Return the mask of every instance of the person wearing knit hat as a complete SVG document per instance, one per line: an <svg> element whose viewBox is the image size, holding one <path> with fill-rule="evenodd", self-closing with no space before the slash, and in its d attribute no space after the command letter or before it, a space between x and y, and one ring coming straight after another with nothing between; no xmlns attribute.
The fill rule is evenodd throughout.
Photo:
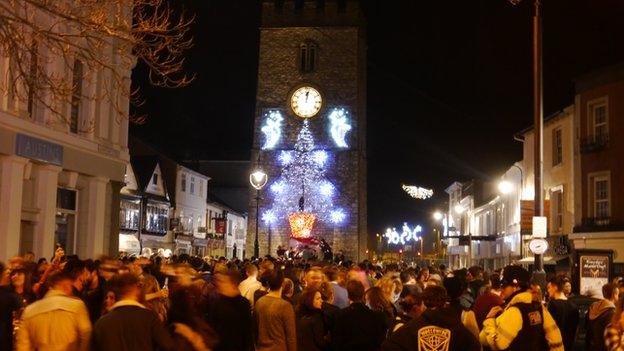
<svg viewBox="0 0 624 351"><path fill-rule="evenodd" d="M534 301L529 290L530 284L530 273L522 267L510 265L505 267L501 276L501 296L506 303L505 308L495 307L491 309L483 323L483 328L480 334L480 340L482 345L491 349L500 350L543 350L560 351L564 350L561 333L550 313L541 303Z"/></svg>

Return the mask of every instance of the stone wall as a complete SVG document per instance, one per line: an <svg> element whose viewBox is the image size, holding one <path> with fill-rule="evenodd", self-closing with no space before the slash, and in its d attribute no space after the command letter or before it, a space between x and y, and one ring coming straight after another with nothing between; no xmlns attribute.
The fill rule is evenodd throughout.
<svg viewBox="0 0 624 351"><path fill-rule="evenodd" d="M308 122L318 148L333 148L333 143L329 134L328 114L333 108L342 107L348 109L353 129L347 134L348 150L332 150L332 162L324 175L336 186L337 194L334 203L343 208L348 214L347 220L340 227L317 222L314 233L326 239L335 251L344 250L346 255L353 259L363 259L366 248L367 227L366 216L366 59L364 30L353 21L348 26L338 26L317 13L313 15L324 19L315 27L287 27L282 24L294 25L293 19L297 16L288 11L276 13L265 5L264 27L260 28L260 38L257 101L254 134L254 150L252 154L252 165L257 160L269 176L269 183L260 195L260 213L272 206L268 186L282 173L276 157L280 149L292 149L303 121L292 112L289 103L291 93L300 86L311 85L319 90L323 98L323 105L320 112ZM281 141L274 150L258 152L264 140L260 129L265 119L264 115L268 109L280 109L284 117ZM318 46L316 70L310 73L301 73L298 66L299 58L299 45L305 41L314 41ZM275 254L277 245L295 246L296 242L289 242L290 229L286 220L281 219L271 227L271 253ZM253 255L256 213L256 193L253 189L250 194L249 226L247 244L247 256ZM269 228L260 220L259 225L260 255L267 254ZM295 16L288 21L281 21L279 26L273 24L280 16ZM356 16L359 11L349 11L346 15ZM306 25L310 25L310 17L306 17ZM271 21L267 21L267 11L269 11ZM344 16L330 17L344 20Z"/></svg>

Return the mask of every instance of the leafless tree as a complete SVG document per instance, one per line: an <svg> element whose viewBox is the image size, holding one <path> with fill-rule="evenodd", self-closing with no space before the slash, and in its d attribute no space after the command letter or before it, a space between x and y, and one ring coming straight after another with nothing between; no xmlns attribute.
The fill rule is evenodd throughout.
<svg viewBox="0 0 624 351"><path fill-rule="evenodd" d="M128 103L141 104L137 91L131 91L130 72L139 60L149 69L149 78L152 84L164 87L179 87L187 84L193 79L183 72L184 52L192 46L192 38L188 35L193 19L186 17L183 12L176 11L164 0L0 0L0 60L4 57L8 64L2 89L11 97L23 102L30 109L35 102L52 113L66 123L70 123L71 106L86 100L96 101L109 100L119 119L128 117ZM133 122L143 122L143 117L133 116Z"/></svg>

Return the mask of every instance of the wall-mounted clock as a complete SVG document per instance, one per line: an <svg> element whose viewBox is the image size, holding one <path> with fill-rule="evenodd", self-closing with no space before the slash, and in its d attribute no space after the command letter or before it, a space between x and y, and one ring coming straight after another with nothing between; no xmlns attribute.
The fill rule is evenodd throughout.
<svg viewBox="0 0 624 351"><path fill-rule="evenodd" d="M318 90L312 87L308 86L303 86L294 91L291 97L290 101L292 110L298 116L302 118L310 118L316 115L320 111L322 104L322 97Z"/></svg>

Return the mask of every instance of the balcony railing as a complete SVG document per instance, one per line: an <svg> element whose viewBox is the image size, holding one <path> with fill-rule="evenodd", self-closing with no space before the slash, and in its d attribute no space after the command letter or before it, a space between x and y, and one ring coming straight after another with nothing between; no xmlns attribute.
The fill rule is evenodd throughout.
<svg viewBox="0 0 624 351"><path fill-rule="evenodd" d="M580 153L590 153L599 152L603 150L608 146L609 140L609 136L606 134L600 134L596 135L591 135L586 138L581 139L580 146Z"/></svg>
<svg viewBox="0 0 624 351"><path fill-rule="evenodd" d="M624 231L624 221L615 220L610 217L586 217L582 219L581 224L574 227L574 233L583 232L590 232L613 231Z"/></svg>

